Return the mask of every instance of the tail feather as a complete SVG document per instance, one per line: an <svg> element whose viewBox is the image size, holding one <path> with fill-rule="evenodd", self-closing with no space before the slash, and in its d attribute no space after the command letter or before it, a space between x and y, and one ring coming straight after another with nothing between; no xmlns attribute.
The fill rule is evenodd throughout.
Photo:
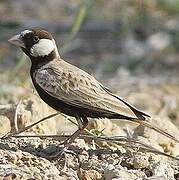
<svg viewBox="0 0 179 180"><path fill-rule="evenodd" d="M121 98L116 95L113 94L110 90L106 88L101 85L102 88L108 93L114 97L121 101L126 105L135 113L136 117L137 118L122 116L124 115L116 114L117 113L106 116L111 119L119 119L117 118L127 120L132 122L137 123L144 126L149 128L159 133L160 134L164 135L164 136L169 138L173 140L178 143L179 143L179 140L174 136L163 130L147 121L143 121L147 118L145 117L149 117L151 116L137 109L131 105L129 104Z"/></svg>
<svg viewBox="0 0 179 180"><path fill-rule="evenodd" d="M118 96L113 94L110 90L105 87L101 85L101 86L106 92L119 100L129 107L134 113L137 117L136 119L146 120L145 119L147 118L145 117L149 117L151 116L139 110L133 106L128 103ZM117 114L115 116L115 114L112 116L120 117L121 116L121 119L126 119L127 117L121 115ZM133 118L129 117L127 118L131 119Z"/></svg>

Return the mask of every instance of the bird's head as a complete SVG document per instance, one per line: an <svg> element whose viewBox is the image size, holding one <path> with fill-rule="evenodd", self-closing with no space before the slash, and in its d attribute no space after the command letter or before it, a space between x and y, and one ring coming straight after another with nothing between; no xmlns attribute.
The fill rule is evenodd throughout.
<svg viewBox="0 0 179 180"><path fill-rule="evenodd" d="M44 59L48 59L49 55L51 57L50 59L52 59L58 56L59 56L56 45L55 41L50 33L44 30L38 28L35 28L31 29L22 31L20 34L14 36L10 39L8 41L13 44L19 47L24 51L27 56L29 56L32 61L40 60Z"/></svg>

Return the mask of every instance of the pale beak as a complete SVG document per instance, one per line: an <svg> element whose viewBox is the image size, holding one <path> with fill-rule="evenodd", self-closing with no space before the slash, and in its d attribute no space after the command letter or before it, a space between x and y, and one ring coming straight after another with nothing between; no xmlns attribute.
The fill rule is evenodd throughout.
<svg viewBox="0 0 179 180"><path fill-rule="evenodd" d="M25 46L25 45L22 40L20 36L21 35L16 35L14 36L7 41L10 42L10 43L19 47L27 48Z"/></svg>

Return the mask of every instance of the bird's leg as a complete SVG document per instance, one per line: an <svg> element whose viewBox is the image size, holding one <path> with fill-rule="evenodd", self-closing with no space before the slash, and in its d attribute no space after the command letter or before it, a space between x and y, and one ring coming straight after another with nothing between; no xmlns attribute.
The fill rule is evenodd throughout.
<svg viewBox="0 0 179 180"><path fill-rule="evenodd" d="M65 140L63 144L64 144L64 147L68 146L69 143L69 145L79 136L80 132L82 132L88 124L88 120L87 117L84 116L82 117L77 116L76 119L78 123L78 130L70 136L70 137Z"/></svg>
<svg viewBox="0 0 179 180"><path fill-rule="evenodd" d="M68 138L63 142L64 146L57 154L50 156L50 158L55 159L56 159L62 155L68 148L70 145L79 135L85 128L88 124L88 120L86 116L76 116L76 119L78 123L78 130L76 131Z"/></svg>

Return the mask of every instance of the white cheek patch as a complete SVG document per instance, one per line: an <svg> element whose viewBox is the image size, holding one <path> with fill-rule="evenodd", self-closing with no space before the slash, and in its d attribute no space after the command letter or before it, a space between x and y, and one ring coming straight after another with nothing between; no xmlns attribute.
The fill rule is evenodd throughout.
<svg viewBox="0 0 179 180"><path fill-rule="evenodd" d="M56 47L56 46L53 40L47 39L40 39L40 41L36 44L34 44L30 50L32 56L36 57L41 56L45 56L50 54Z"/></svg>

